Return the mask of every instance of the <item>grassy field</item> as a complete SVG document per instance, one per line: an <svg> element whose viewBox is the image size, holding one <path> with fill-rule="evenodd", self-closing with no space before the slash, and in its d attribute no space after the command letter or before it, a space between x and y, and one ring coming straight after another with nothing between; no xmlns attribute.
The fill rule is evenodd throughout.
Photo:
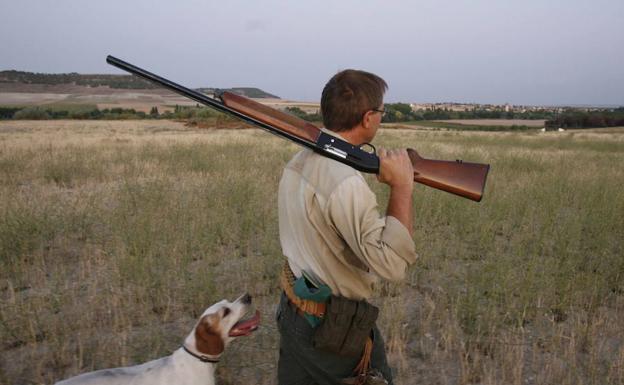
<svg viewBox="0 0 624 385"><path fill-rule="evenodd" d="M233 342L217 372L219 384L275 384L278 349L273 315L279 294L277 275L283 262L278 239L276 192L282 167L299 147L258 130L201 130L166 121L7 121L0 124L0 384L47 383L85 371L140 363L175 351L205 307L217 300L251 292L262 315L262 327L253 335ZM415 241L420 257L402 284L378 284L373 302L381 307L380 324L398 384L624 384L624 130L547 133L526 132L504 133L398 130L381 131L376 145L415 147L424 157L489 162L492 167L483 202L476 203L419 185L415 192ZM383 209L389 191L369 178Z"/></svg>

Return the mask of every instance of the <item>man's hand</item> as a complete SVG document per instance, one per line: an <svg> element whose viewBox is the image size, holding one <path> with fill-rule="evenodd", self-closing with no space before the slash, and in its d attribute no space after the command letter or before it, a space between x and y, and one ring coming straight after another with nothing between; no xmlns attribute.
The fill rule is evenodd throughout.
<svg viewBox="0 0 624 385"><path fill-rule="evenodd" d="M395 217L404 225L410 234L413 232L413 211L412 207L413 177L414 170L406 149L400 150L387 150L380 147L378 154L380 161L380 171L377 177L379 181L389 185L391 189L386 215Z"/></svg>
<svg viewBox="0 0 624 385"><path fill-rule="evenodd" d="M379 182L387 184L392 188L404 188L409 187L410 191L413 189L414 170L406 149L387 150L383 148L380 148L377 154L380 160L380 171L377 177Z"/></svg>

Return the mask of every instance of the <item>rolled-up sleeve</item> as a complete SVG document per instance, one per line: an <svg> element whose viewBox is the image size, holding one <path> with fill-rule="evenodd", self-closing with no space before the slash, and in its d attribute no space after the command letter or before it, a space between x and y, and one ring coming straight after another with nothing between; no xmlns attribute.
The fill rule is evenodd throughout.
<svg viewBox="0 0 624 385"><path fill-rule="evenodd" d="M325 212L328 222L332 224L335 230L362 263L366 265L371 272L386 280L395 281L403 279L408 265L414 263L417 257L413 240L409 232L399 220L391 216L381 217L378 211L376 197L360 175L350 177L340 183L328 199Z"/></svg>

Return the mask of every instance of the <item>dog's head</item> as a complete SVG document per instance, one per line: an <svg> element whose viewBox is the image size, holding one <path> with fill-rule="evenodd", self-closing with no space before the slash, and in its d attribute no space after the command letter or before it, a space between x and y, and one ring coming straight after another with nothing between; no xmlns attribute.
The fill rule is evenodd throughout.
<svg viewBox="0 0 624 385"><path fill-rule="evenodd" d="M194 329L185 341L185 347L200 356L205 357L217 358L224 350L227 345L236 337L249 335L257 329L261 315L256 311L255 315L251 318L243 320L243 317L248 311L251 306L251 296L246 293L233 302L223 300L213 305L206 309L200 318Z"/></svg>

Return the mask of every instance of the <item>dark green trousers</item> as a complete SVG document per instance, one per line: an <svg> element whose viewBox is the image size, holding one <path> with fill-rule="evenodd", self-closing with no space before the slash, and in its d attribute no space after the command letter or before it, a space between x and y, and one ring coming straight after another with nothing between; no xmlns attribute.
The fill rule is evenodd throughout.
<svg viewBox="0 0 624 385"><path fill-rule="evenodd" d="M280 335L280 350L278 366L278 385L334 385L341 384L342 379L352 377L354 369L362 357L346 357L322 351L316 350L312 345L312 338L314 330L304 318L297 314L295 307L287 301L286 295L282 294L276 316L278 328ZM393 383L390 369L387 363L383 339L376 326L374 330L373 347L371 358L371 366L381 372L389 384Z"/></svg>

